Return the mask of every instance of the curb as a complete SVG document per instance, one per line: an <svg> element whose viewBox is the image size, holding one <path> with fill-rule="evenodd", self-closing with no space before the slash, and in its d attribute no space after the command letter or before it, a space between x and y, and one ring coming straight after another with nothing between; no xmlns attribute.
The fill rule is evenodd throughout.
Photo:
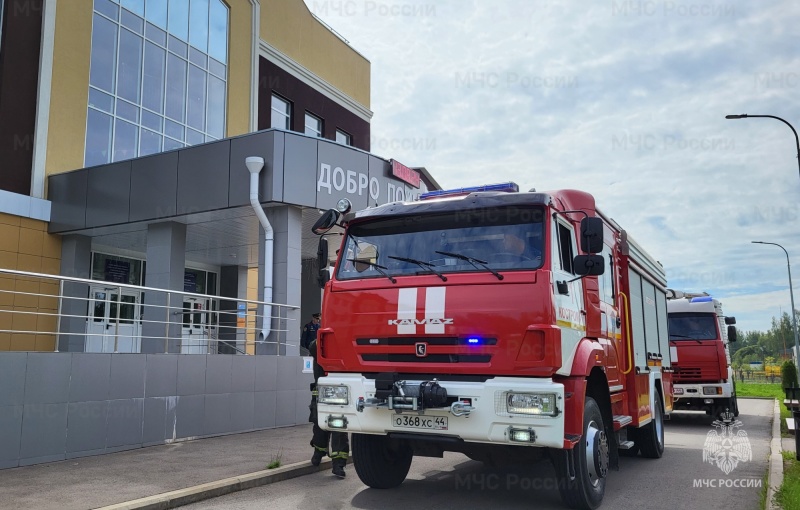
<svg viewBox="0 0 800 510"><path fill-rule="evenodd" d="M260 471L207 483L156 495L98 508L97 510L163 510L170 509L244 490L302 476L331 468L331 459L326 459L321 462L319 466L313 466L309 461L305 461L287 465L279 468Z"/></svg>
<svg viewBox="0 0 800 510"><path fill-rule="evenodd" d="M783 482L783 463L780 426L781 421L780 412L780 405L777 399L774 404L772 428L772 438L770 444L770 450L768 476L768 483L766 501L766 510L778 510L780 507L774 503L775 492L779 489Z"/></svg>

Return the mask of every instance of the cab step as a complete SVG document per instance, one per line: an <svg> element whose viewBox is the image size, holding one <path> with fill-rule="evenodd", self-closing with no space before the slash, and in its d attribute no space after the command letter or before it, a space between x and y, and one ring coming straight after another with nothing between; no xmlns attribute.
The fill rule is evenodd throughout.
<svg viewBox="0 0 800 510"><path fill-rule="evenodd" d="M627 450L633 448L634 444L636 444L632 441L628 440L624 441L622 441L619 445L619 449L622 450Z"/></svg>
<svg viewBox="0 0 800 510"><path fill-rule="evenodd" d="M625 415L613 415L613 421L614 431L618 431L622 428L628 425L632 422L632 417Z"/></svg>

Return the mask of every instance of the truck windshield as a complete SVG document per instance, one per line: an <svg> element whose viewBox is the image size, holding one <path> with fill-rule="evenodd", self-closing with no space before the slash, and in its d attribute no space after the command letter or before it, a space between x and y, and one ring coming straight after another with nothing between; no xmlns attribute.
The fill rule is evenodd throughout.
<svg viewBox="0 0 800 510"><path fill-rule="evenodd" d="M375 268L375 264L386 268L385 272L393 277L420 274L468 272L489 272L482 264L496 270L533 270L543 266L543 209L539 207L524 207L514 206L431 214L384 218L354 224L348 229L337 273L338 279L384 278ZM412 259L421 263L415 263L399 259Z"/></svg>
<svg viewBox="0 0 800 510"><path fill-rule="evenodd" d="M694 340L713 340L718 338L717 331L717 317L713 314L679 313L670 313L668 318L669 338L671 341Z"/></svg>

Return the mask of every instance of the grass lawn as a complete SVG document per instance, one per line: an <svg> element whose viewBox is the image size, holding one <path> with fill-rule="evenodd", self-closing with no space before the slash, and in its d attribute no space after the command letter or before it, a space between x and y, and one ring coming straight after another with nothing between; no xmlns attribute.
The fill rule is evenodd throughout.
<svg viewBox="0 0 800 510"><path fill-rule="evenodd" d="M785 393L779 383L770 384L754 383L736 382L736 389L737 395L743 397L767 397L777 399L780 405L781 421L781 428L782 436L789 437L788 430L786 426L785 419L791 417L791 413L786 408L783 404Z"/></svg>
<svg viewBox="0 0 800 510"><path fill-rule="evenodd" d="M784 481L780 488L776 494L776 500L781 507L787 510L800 508L800 462L794 460L794 452L789 452L783 451L784 463Z"/></svg>

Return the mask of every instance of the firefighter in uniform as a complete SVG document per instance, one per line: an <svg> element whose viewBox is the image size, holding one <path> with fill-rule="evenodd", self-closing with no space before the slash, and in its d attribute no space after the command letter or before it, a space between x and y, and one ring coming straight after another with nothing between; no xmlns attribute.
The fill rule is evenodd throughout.
<svg viewBox="0 0 800 510"><path fill-rule="evenodd" d="M312 395L309 421L313 423L313 435L310 443L314 450L311 460L312 465L318 466L325 455L329 455L332 460L332 474L343 479L346 475L344 470L349 454L349 439L347 433L339 432L331 432L323 430L319 427L317 417L317 397L318 393L316 388L317 382L324 373L321 366L317 364L317 346L315 338L308 347L314 359L313 365L314 369L314 381L311 385ZM330 454L328 448L330 441Z"/></svg>
<svg viewBox="0 0 800 510"><path fill-rule="evenodd" d="M315 340L317 335L317 332L320 326L320 313L314 313L312 316L312 320L304 326L301 337L300 346L305 349L310 350L310 346L311 342Z"/></svg>

